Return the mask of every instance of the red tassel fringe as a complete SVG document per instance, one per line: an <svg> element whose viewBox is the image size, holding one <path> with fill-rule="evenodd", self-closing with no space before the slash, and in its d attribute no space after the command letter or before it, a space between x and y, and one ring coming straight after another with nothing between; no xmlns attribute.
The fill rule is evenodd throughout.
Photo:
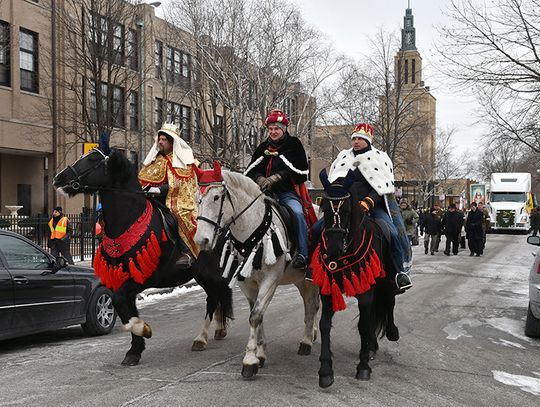
<svg viewBox="0 0 540 407"><path fill-rule="evenodd" d="M356 291L353 286L353 285L349 279L343 273L343 284L345 295L347 295L349 297L353 297L356 295Z"/></svg>
<svg viewBox="0 0 540 407"><path fill-rule="evenodd" d="M332 285L332 303L333 311L335 312L343 310L347 309L346 308L346 304L344 300L343 296L339 287L335 280L333 280Z"/></svg>

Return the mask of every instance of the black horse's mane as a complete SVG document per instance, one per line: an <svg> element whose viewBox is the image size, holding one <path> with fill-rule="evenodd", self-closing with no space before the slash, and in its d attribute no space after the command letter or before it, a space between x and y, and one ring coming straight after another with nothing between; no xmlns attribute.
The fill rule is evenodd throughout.
<svg viewBox="0 0 540 407"><path fill-rule="evenodd" d="M114 183L119 184L123 184L127 182L136 175L135 167L133 163L129 160L124 152L118 149L112 149L109 155L108 164L108 169L110 172Z"/></svg>

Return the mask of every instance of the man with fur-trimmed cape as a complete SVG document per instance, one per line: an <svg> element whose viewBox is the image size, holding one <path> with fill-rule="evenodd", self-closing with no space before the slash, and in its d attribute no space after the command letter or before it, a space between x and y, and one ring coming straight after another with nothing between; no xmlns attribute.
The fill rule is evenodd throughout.
<svg viewBox="0 0 540 407"><path fill-rule="evenodd" d="M327 181L331 183L346 176L351 170L354 180L353 187L358 189L358 195L364 198L359 202L362 210L377 219L383 220L389 229L391 236L390 244L394 267L389 268L389 275L394 278L398 289L404 290L412 286L409 275L412 259L412 253L409 240L407 236L402 216L394 195L394 180L393 165L388 155L372 146L373 136L373 128L370 124L360 123L356 127L351 136L351 148L341 151L331 166Z"/></svg>
<svg viewBox="0 0 540 407"><path fill-rule="evenodd" d="M139 174L139 181L145 191L154 196L168 207L178 222L178 230L184 246L180 248L183 253L177 262L178 265L185 268L190 267L199 253L199 249L194 240L196 229L197 207L195 197L198 186L197 178L193 168L195 161L192 150L186 142L180 137L181 131L175 124L165 123L158 132L155 142L144 161L144 165Z"/></svg>
<svg viewBox="0 0 540 407"><path fill-rule="evenodd" d="M260 186L261 190L271 192L281 204L288 206L294 214L297 227L297 251L292 260L292 268L303 269L307 266L308 252L308 241L309 231L316 219L316 215L306 188L304 184L309 173L306 153L300 139L290 135L287 128L288 120L282 111L274 109L269 114L264 123L268 130L268 138L259 145L253 155L250 164L244 173L255 181Z"/></svg>

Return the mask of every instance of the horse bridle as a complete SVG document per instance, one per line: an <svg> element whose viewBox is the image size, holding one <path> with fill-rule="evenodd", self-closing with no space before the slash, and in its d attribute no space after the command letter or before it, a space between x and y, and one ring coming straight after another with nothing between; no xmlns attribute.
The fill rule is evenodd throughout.
<svg viewBox="0 0 540 407"><path fill-rule="evenodd" d="M93 166L88 168L84 171L80 173L75 169L75 165L85 156L83 156L73 164L66 167L68 169L72 172L75 178L69 181L68 185L75 190L86 189L87 186L83 183L83 179L96 170L103 164L107 164L106 163L109 157L102 152L101 150L96 148L97 149L92 150L89 154L95 151L101 154L102 158L100 161Z"/></svg>
<svg viewBox="0 0 540 407"><path fill-rule="evenodd" d="M349 229L341 226L341 216L339 212L343 204L346 200L350 198L350 194L348 192L346 195L339 197L332 197L325 194L325 198L329 201L331 211L332 209L333 218L333 222L332 227L328 229L338 231L344 235L343 242L345 252L352 241L346 241L349 236Z"/></svg>
<svg viewBox="0 0 540 407"><path fill-rule="evenodd" d="M200 186L207 188L203 195L212 187L222 187L223 191L220 197L220 207L217 220L215 221L203 216L197 216L197 220L201 220L208 223L214 227L214 233L212 239L211 246L213 247L214 243L224 232L229 230L231 224L234 224L238 218L246 212L264 192L263 190L259 195L257 195L241 212L234 216L235 208L230 193L224 181L219 182L213 182L205 184L200 184ZM231 205L233 212L232 218L221 226L221 224L223 217L223 213L224 203L226 198L228 199Z"/></svg>

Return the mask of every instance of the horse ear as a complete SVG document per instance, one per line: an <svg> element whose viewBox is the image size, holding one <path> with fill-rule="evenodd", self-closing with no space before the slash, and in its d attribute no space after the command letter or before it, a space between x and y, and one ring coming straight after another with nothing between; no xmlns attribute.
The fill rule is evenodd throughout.
<svg viewBox="0 0 540 407"><path fill-rule="evenodd" d="M99 140L99 148L105 155L109 155L111 151L109 142L110 138L108 134L104 132L100 135Z"/></svg>
<svg viewBox="0 0 540 407"><path fill-rule="evenodd" d="M325 190L326 190L330 187L330 183L328 179L328 176L326 168L324 168L320 171L319 176L320 180Z"/></svg>

